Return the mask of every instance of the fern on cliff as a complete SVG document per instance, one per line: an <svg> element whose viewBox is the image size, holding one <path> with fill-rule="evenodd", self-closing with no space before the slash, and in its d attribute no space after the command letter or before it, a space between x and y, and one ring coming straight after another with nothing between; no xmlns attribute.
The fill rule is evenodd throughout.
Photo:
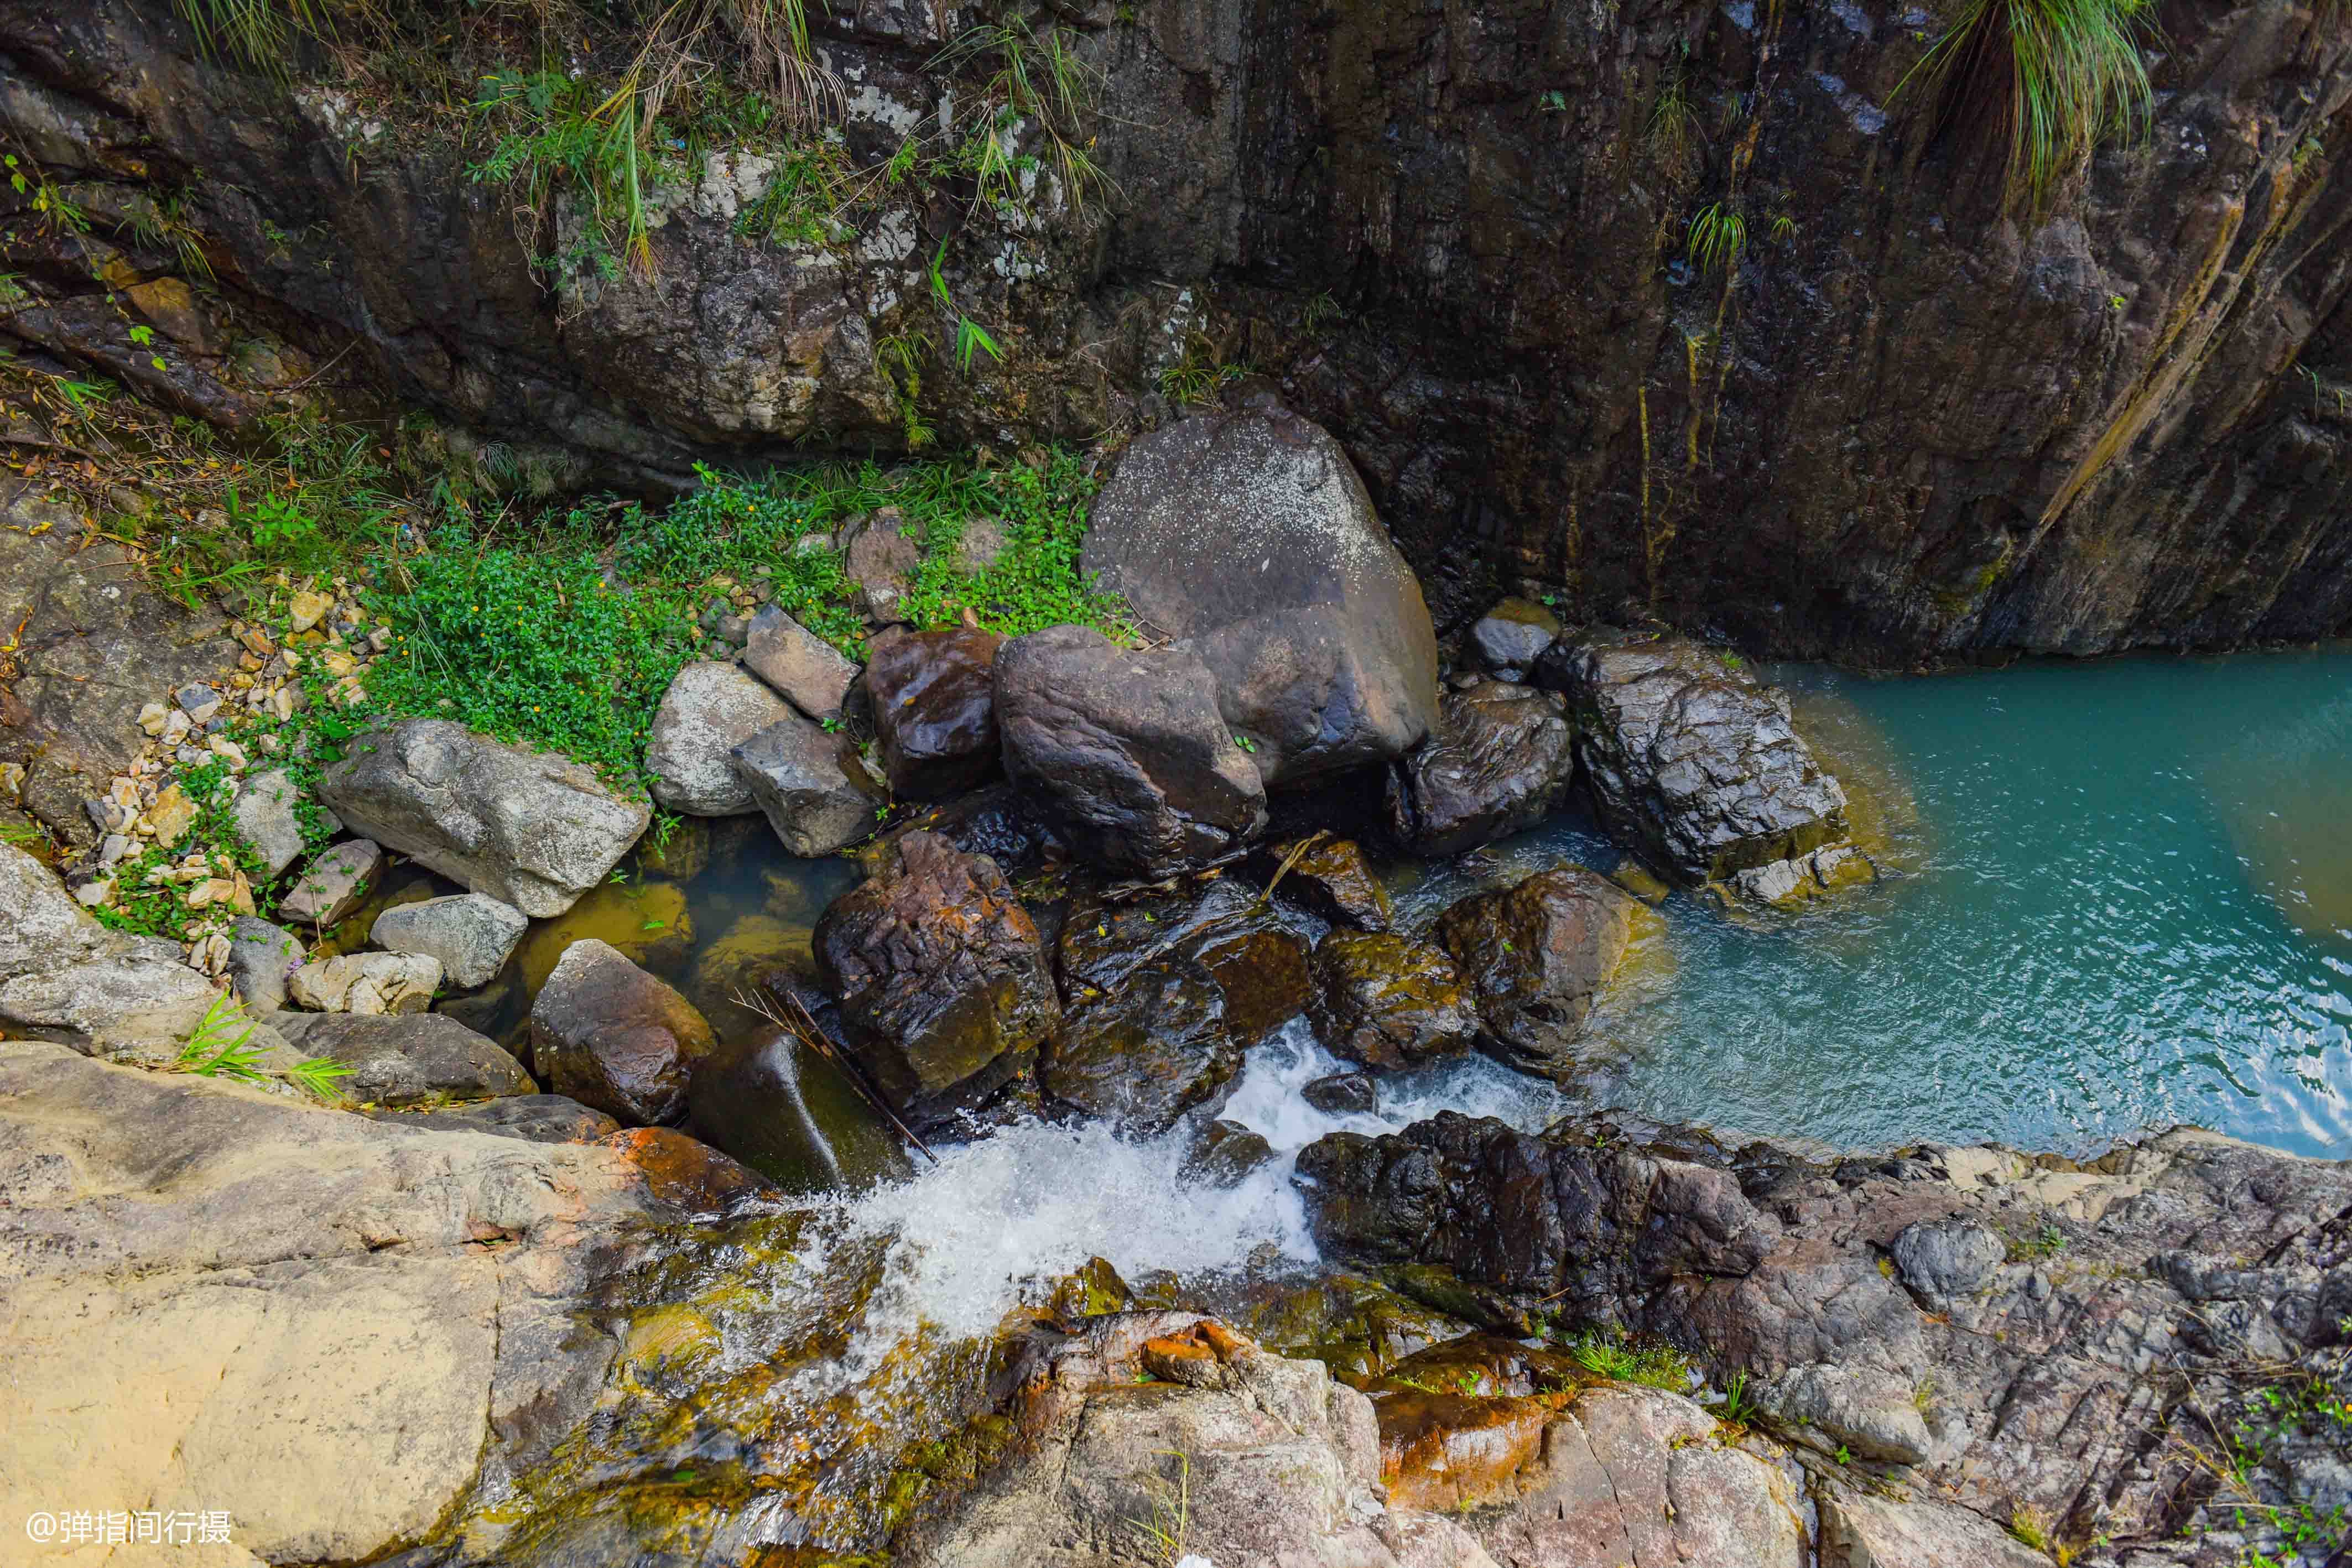
<svg viewBox="0 0 2352 1568"><path fill-rule="evenodd" d="M2154 0L1967 0L1958 17L1897 87L1897 99L1919 85L1940 125L1965 119L1983 119L1999 127L2007 142L2005 194L2012 207L2044 212L2055 185L2105 137L2143 130L2153 114L2153 90L2141 53L2143 43L2155 41Z"/></svg>

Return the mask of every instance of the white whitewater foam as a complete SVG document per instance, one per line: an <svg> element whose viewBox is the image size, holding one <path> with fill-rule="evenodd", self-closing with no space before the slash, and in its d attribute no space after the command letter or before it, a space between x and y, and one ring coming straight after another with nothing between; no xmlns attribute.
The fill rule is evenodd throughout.
<svg viewBox="0 0 2352 1568"><path fill-rule="evenodd" d="M1029 1288L1102 1257L1129 1279L1162 1270L1192 1277L1248 1265L1308 1264L1318 1259L1292 1177L1297 1152L1331 1131L1390 1132L1448 1108L1538 1129L1568 1108L1556 1091L1481 1057L1464 1057L1421 1074L1381 1081L1381 1113L1332 1116L1306 1104L1298 1092L1315 1079L1348 1070L1296 1022L1252 1053L1223 1116L1265 1136L1278 1156L1230 1191L1186 1181L1179 1174L1193 1134L1185 1125L1149 1141L1120 1140L1101 1124L1027 1124L974 1142L939 1149L940 1164L907 1182L877 1189L848 1206L854 1228L894 1238L887 1282L868 1326L903 1333L924 1322L951 1339L990 1333Z"/></svg>

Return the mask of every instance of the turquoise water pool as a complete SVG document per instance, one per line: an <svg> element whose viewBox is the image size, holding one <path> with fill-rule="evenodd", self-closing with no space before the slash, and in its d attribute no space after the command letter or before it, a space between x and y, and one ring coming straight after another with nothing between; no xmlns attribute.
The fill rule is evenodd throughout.
<svg viewBox="0 0 2352 1568"><path fill-rule="evenodd" d="M2154 1123L2189 1122L2308 1155L2352 1155L2352 651L2208 658L2143 658L1881 681L1802 666L1778 671L1805 724L1877 805L1885 858L1901 874L1825 910L1759 928L1739 925L1683 895L1664 905L1666 955L1594 1024L1585 1099L1726 1128L1867 1145L1925 1138L2080 1151ZM1583 824L1562 821L1498 851L1512 862L1568 854L1605 868L1615 857ZM1441 903L1453 876L1442 873L1407 896L1417 908Z"/></svg>

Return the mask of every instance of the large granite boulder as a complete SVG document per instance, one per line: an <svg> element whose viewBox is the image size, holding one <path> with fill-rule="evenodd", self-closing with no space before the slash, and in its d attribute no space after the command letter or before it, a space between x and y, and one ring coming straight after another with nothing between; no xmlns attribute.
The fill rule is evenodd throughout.
<svg viewBox="0 0 2352 1568"><path fill-rule="evenodd" d="M422 900L384 910L373 923L369 939L389 951L427 956L439 961L448 984L461 990L484 987L507 964L530 925L520 911L481 894L466 894Z"/></svg>
<svg viewBox="0 0 2352 1568"><path fill-rule="evenodd" d="M880 639L872 649L865 674L877 742L894 794L916 800L932 800L976 788L998 769L1001 747L993 705L993 664L1003 638L973 628L956 627Z"/></svg>
<svg viewBox="0 0 2352 1568"><path fill-rule="evenodd" d="M322 777L319 792L353 831L538 919L561 914L584 892L601 883L644 831L651 817L646 803L617 797L585 766L495 741L452 722L415 718L355 737Z"/></svg>
<svg viewBox="0 0 2352 1568"><path fill-rule="evenodd" d="M1580 1033L1598 991L1614 974L1627 949L1636 918L1648 911L1614 883L1581 867L1564 865L1505 888L1474 894L1448 906L1435 924L1433 939L1452 956L1474 991L1482 1024L1480 1043L1491 1054L1522 1071L1564 1080L1577 1065L1569 1049Z"/></svg>
<svg viewBox="0 0 2352 1568"><path fill-rule="evenodd" d="M1404 1070L1469 1049L1478 1036L1478 1015L1462 974L1444 950L1400 935L1334 929L1317 945L1310 964L1313 986L1307 1010L1317 1036L1335 1054L1379 1071Z"/></svg>
<svg viewBox="0 0 2352 1568"><path fill-rule="evenodd" d="M1252 746L1252 759L1269 785L1397 758L1422 739L1435 721L1438 650L1419 583L1390 539L1349 457L1321 427L1267 400L1240 413L1195 415L1135 439L1093 507L1080 564L1102 587L1124 594L1144 622L1200 658L1213 674L1226 727Z"/></svg>
<svg viewBox="0 0 2352 1568"><path fill-rule="evenodd" d="M1794 859L1846 837L1845 795L1836 779L1822 770L1791 723L1784 700L1760 684L1741 664L1684 638L1667 636L1650 641L1558 643L1538 666L1538 682L1567 693L1579 727L1580 758L1598 809L1611 833L1664 873L1688 884L1729 880L1740 872Z"/></svg>
<svg viewBox="0 0 2352 1568"><path fill-rule="evenodd" d="M218 994L215 986L182 962L177 944L117 933L100 925L47 867L15 846L0 843L0 1030L15 1036L59 1041L93 1053L169 1060Z"/></svg>
<svg viewBox="0 0 2352 1568"><path fill-rule="evenodd" d="M438 960L425 956L392 952L372 951L341 955L303 964L286 977L289 998L298 1007L323 1012L372 1015L424 1013L444 977Z"/></svg>
<svg viewBox="0 0 2352 1568"><path fill-rule="evenodd" d="M848 736L826 731L818 723L790 715L740 743L733 750L731 765L785 849L799 856L831 854L871 832L883 796L855 755L855 743Z"/></svg>
<svg viewBox="0 0 2352 1568"><path fill-rule="evenodd" d="M390 1107L532 1094L536 1087L530 1076L507 1050L445 1015L431 1012L398 1017L342 1013L285 1014L272 1021L289 1044L307 1057L334 1061L352 1070L336 1087L349 1100Z"/></svg>
<svg viewBox="0 0 2352 1568"><path fill-rule="evenodd" d="M760 808L732 764L733 748L779 721L797 716L792 705L739 665L730 662L697 661L684 665L667 690L651 723L646 758L652 796L661 806L693 816L744 815Z"/></svg>
<svg viewBox="0 0 2352 1568"><path fill-rule="evenodd" d="M868 1081L918 1131L988 1100L1030 1067L1036 1050L1060 1021L1061 1009L1036 928L992 860L961 852L940 835L917 831L898 841L888 863L828 907L816 924L813 942L821 983L839 1003L846 1042Z"/></svg>
<svg viewBox="0 0 2352 1568"><path fill-rule="evenodd" d="M698 1064L712 1054L716 1043L709 1024L685 997L601 941L585 938L568 947L534 1000L527 1027L535 1069L551 1090L633 1125L669 1124L685 1117L689 1080Z"/></svg>
<svg viewBox="0 0 2352 1568"><path fill-rule="evenodd" d="M1434 858L1452 855L1535 826L1564 800L1574 776L1573 730L1559 696L1527 686L1495 682L1445 694L1437 725L1429 737L1391 768L1388 789L1390 823L1400 842L1415 854Z"/></svg>
<svg viewBox="0 0 2352 1568"><path fill-rule="evenodd" d="M1263 829L1266 816L1261 777L1220 715L1214 680L1196 655L1175 650L1142 653L1120 649L1092 629L1065 625L1024 636L1004 645L995 662L995 703L1006 771L1015 785L1032 790L1078 859L1156 878L1204 863L1240 847Z"/></svg>

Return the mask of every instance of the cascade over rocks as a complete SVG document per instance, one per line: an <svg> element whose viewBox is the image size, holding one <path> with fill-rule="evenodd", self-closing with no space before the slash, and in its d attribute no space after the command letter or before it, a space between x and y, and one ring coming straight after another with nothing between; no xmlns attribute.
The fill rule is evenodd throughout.
<svg viewBox="0 0 2352 1568"><path fill-rule="evenodd" d="M814 946L821 983L838 1002L847 1046L873 1087L919 1132L985 1103L1030 1068L1037 1049L1060 1023L1061 1008L1035 927L992 860L961 852L940 835L916 831L897 841L888 862L827 908L814 929Z"/></svg>
<svg viewBox="0 0 2352 1568"><path fill-rule="evenodd" d="M1570 1051L1599 992L1623 958L1636 919L1654 919L1638 902L1604 878L1580 867L1564 865L1526 879L1514 886L1471 894L1449 906L1437 920L1433 938L1454 960L1475 993L1482 1023L1481 1044L1489 1053L1522 1071L1565 1080L1577 1066Z"/></svg>
<svg viewBox="0 0 2352 1568"><path fill-rule="evenodd" d="M617 797L585 766L493 740L446 720L405 720L356 737L320 778L319 794L354 831L538 919L561 915L588 889L600 884L651 821L647 804Z"/></svg>
<svg viewBox="0 0 2352 1568"><path fill-rule="evenodd" d="M1426 739L1391 767L1387 788L1391 825L1400 842L1415 854L1433 859L1458 853L1532 827L1559 807L1575 776L1574 730L1559 696L1530 687L1494 682L1444 694L1437 724Z"/></svg>
<svg viewBox="0 0 2352 1568"><path fill-rule="evenodd" d="M864 677L871 702L876 737L894 794L919 800L937 799L980 786L998 768L1001 747L993 705L992 665L1003 638L973 628L957 627L879 639L872 648Z"/></svg>
<svg viewBox="0 0 2352 1568"><path fill-rule="evenodd" d="M1556 644L1538 670L1538 680L1567 692L1580 728L1579 747L1593 797L1608 831L1665 874L1688 883L1727 880L1739 873L1801 856L1846 838L1844 791L1819 765L1791 723L1784 701L1725 656L1680 636L1636 642Z"/></svg>
<svg viewBox="0 0 2352 1568"><path fill-rule="evenodd" d="M1345 452L1322 428L1267 399L1236 413L1194 415L1135 440L1093 506L1081 569L1129 600L1146 623L1199 657L1212 673L1225 727L1252 744L1251 758L1268 786L1396 758L1420 740L1434 721L1438 653L1418 580L1392 544Z"/></svg>
<svg viewBox="0 0 2352 1568"><path fill-rule="evenodd" d="M1091 863L1155 878L1198 867L1245 844L1263 829L1267 817L1260 776L1219 715L1214 680L1196 655L1175 649L1143 653L1121 649L1092 629L1063 624L1015 639L997 653L994 667L994 700L1006 773L1017 788L1033 792L1075 855Z"/></svg>
<svg viewBox="0 0 2352 1568"><path fill-rule="evenodd" d="M883 1179L902 1179L913 1170L895 1133L878 1124L839 1069L789 1032L779 1028L756 1029L695 1068L688 1091L692 1131L793 1194L859 1189Z"/></svg>

